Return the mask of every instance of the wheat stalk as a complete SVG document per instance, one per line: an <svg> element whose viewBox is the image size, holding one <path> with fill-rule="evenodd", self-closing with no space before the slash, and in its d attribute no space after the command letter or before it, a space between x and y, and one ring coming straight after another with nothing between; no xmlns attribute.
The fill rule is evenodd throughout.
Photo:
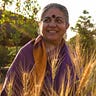
<svg viewBox="0 0 96 96"><path fill-rule="evenodd" d="M90 77L94 68L96 65L96 56L94 54L94 52L90 58L90 60L88 64L87 63L82 74L82 77L79 84L78 89L76 93L76 96L78 96L80 93L81 95L82 89L84 92L83 88L88 85L89 80L90 82Z"/></svg>

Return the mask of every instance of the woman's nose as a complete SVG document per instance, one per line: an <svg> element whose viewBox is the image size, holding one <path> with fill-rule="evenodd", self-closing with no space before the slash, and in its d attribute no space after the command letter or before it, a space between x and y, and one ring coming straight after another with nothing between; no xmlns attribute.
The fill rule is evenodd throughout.
<svg viewBox="0 0 96 96"><path fill-rule="evenodd" d="M51 22L49 24L50 27L56 27L57 25L55 21L56 20L51 20Z"/></svg>

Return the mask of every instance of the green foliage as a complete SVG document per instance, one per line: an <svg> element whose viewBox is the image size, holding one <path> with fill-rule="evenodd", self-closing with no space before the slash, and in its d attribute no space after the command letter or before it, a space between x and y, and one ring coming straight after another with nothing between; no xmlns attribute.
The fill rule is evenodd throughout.
<svg viewBox="0 0 96 96"><path fill-rule="evenodd" d="M7 71L14 58L16 54L16 50L15 49L17 48L13 47L9 47L0 45L0 70L1 74L0 72L2 78L0 79L0 83L4 81L6 74ZM19 48L20 48L20 47L19 46Z"/></svg>
<svg viewBox="0 0 96 96"><path fill-rule="evenodd" d="M8 58L9 60L8 53L9 55L8 51L8 48L4 46L0 45L0 66L4 66L8 63ZM0 68L1 68L2 67L0 67Z"/></svg>
<svg viewBox="0 0 96 96"><path fill-rule="evenodd" d="M20 48L20 46L19 46L17 51L15 47L7 47L8 49L8 54L9 52L8 56L9 58L7 66L11 66L10 65L12 62L17 53L16 50L17 52Z"/></svg>
<svg viewBox="0 0 96 96"><path fill-rule="evenodd" d="M40 8L39 3L38 5L37 0L26 0L24 3L22 15L23 13L25 17L26 16L33 18L34 17L35 17Z"/></svg>
<svg viewBox="0 0 96 96"><path fill-rule="evenodd" d="M83 51L82 52L82 54L84 54L90 58L90 56L93 51L96 47L96 26L95 28L96 25L92 23L91 18L91 16L89 16L89 11L88 13L85 9L83 12L83 16L80 16L75 26L75 28L72 27L71 29L76 32L77 32L79 46L79 50ZM88 55L89 53L89 57Z"/></svg>
<svg viewBox="0 0 96 96"><path fill-rule="evenodd" d="M8 66L8 64L11 64L13 59L14 59L14 58L16 54L16 52L15 47L9 47L0 45L0 68L6 66ZM20 47L19 46L19 48L20 48Z"/></svg>
<svg viewBox="0 0 96 96"><path fill-rule="evenodd" d="M22 30L22 29L25 30L25 34L26 34L27 31L27 35L28 34L30 38L35 38L37 36L38 26L38 22L34 21L36 20L29 19L26 23L22 25L20 29ZM24 32L24 31L23 31L23 32Z"/></svg>
<svg viewBox="0 0 96 96"><path fill-rule="evenodd" d="M5 11L1 11L2 15L1 16L2 18L0 20L0 26L1 24L0 28L0 32L1 30L0 35L1 33L0 38L0 44L5 45L11 46L15 45L18 46L18 44L23 45L19 43L21 42L24 42L20 40L24 40L20 37L27 37L25 42L25 43L23 43L24 45L26 42L27 41L31 39L31 38L35 38L37 35L38 26L38 22L32 18L29 19L21 15L16 14L11 12Z"/></svg>
<svg viewBox="0 0 96 96"><path fill-rule="evenodd" d="M36 16L38 12L40 9L40 7L38 3L37 4L37 0L26 0L21 2L20 0L16 0L15 3L14 2L14 0L2 0L4 1L4 5L5 4L9 7L11 7L7 5L10 3L13 4L13 3L16 4L14 8L15 11L13 11L17 13L12 13L11 11L1 10L0 11L1 15L0 13L1 20L0 18L0 26L1 24L2 26L3 24L3 28L7 27L6 30L5 28L3 33L6 34L5 30L6 31L7 30L11 32L11 34L13 30L12 29L12 28L19 32L20 33L25 33L23 34L27 35L27 38L29 35L29 38L33 38L37 36L38 24L38 22L36 20ZM8 25L10 25L11 29L12 30L9 30L9 26ZM1 25L1 30L2 32L2 27ZM4 26L5 23L7 25L5 26ZM3 7L2 5L1 7ZM7 24L6 23L7 21ZM18 36L17 37L18 39Z"/></svg>
<svg viewBox="0 0 96 96"><path fill-rule="evenodd" d="M10 5L8 6L12 5L12 4L14 0L1 0L1 3L0 1L2 9L5 10L7 5Z"/></svg>
<svg viewBox="0 0 96 96"><path fill-rule="evenodd" d="M6 66L10 65L11 64L13 59L21 46L22 46L26 43L33 38L35 38L38 34L37 35L38 27L38 22L36 20L36 15L40 8L38 2L37 4L37 0L24 0L23 3L19 0L2 0L4 2L0 2L1 3L2 3L0 7L1 7L2 10L0 10L0 68ZM5 9L14 3L15 5L16 4L14 8L14 12L16 13L10 12L12 11L8 11ZM15 1L15 3L13 2Z"/></svg>

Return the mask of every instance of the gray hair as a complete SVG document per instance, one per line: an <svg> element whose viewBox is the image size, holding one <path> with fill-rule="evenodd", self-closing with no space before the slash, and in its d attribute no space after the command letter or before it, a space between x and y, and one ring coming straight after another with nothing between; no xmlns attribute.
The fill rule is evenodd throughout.
<svg viewBox="0 0 96 96"><path fill-rule="evenodd" d="M60 4L55 3L51 3L47 5L43 8L41 16L41 20L42 19L45 13L51 8L57 8L64 13L65 19L65 21L68 25L69 23L69 16L68 11L66 7Z"/></svg>

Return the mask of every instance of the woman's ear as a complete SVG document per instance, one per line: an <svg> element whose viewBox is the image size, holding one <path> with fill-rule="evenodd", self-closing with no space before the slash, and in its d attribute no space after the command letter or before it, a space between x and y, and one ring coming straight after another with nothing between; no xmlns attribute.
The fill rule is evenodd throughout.
<svg viewBox="0 0 96 96"><path fill-rule="evenodd" d="M40 26L41 25L41 21L38 21L38 25Z"/></svg>
<svg viewBox="0 0 96 96"><path fill-rule="evenodd" d="M68 22L66 25L66 30L69 28L70 24Z"/></svg>
<svg viewBox="0 0 96 96"><path fill-rule="evenodd" d="M38 21L38 24L40 30L41 28L41 21Z"/></svg>
<svg viewBox="0 0 96 96"><path fill-rule="evenodd" d="M39 21L38 22L38 34L42 34L41 29L42 31L41 23L43 22Z"/></svg>
<svg viewBox="0 0 96 96"><path fill-rule="evenodd" d="M40 26L40 21L38 21L38 26Z"/></svg>

